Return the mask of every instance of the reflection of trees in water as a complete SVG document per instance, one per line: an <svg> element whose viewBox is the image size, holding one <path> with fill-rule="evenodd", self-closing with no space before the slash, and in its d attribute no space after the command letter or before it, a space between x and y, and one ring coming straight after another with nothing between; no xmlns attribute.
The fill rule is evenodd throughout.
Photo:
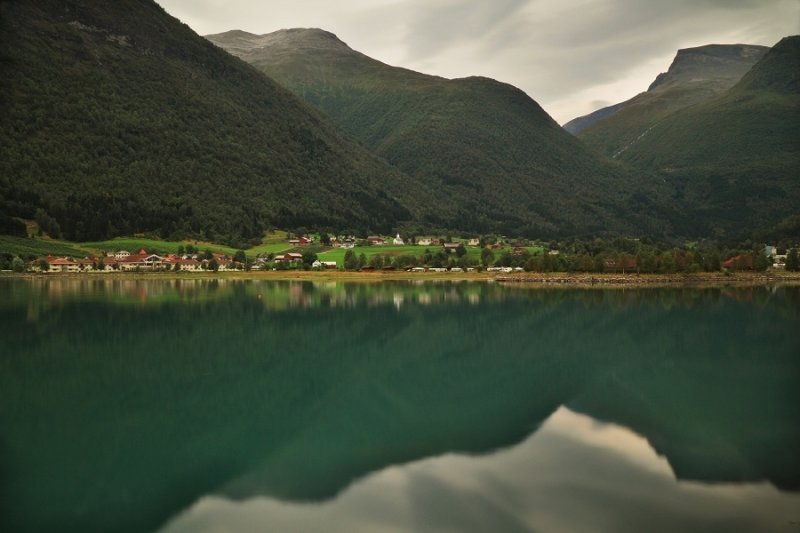
<svg viewBox="0 0 800 533"><path fill-rule="evenodd" d="M218 302L221 298L254 297L267 309L352 307L365 304L372 306L392 305L398 309L402 305L435 305L523 300L548 307L578 298L587 309L610 304L617 310L624 310L631 306L652 305L669 311L672 307L689 308L703 306L725 299L768 305L783 288L763 286L708 288L635 288L619 289L599 288L587 289L530 287L515 285L506 286L483 282L421 281L344 282L234 280L228 279L181 279L159 280L110 278L92 279L70 277L45 279L7 280L0 282L0 293L6 306L23 301L28 303L30 316L34 319L43 308L50 308L72 301L93 300L119 304L162 305L177 301L188 303ZM799 299L793 291L780 299Z"/></svg>

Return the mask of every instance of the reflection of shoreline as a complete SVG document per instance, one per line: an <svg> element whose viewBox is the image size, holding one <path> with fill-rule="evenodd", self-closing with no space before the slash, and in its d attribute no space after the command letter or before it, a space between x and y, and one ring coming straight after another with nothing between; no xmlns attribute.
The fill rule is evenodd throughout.
<svg viewBox="0 0 800 533"><path fill-rule="evenodd" d="M196 278L124 277L90 278L59 275L0 280L0 293L4 306L25 305L31 318L35 319L41 311L83 301L101 301L115 305L139 307L161 305L213 304L225 300L255 301L266 311L392 306L398 312L411 306L472 305L522 299L532 304L552 306L567 300L579 299L584 306L605 305L623 309L631 305L658 306L662 308L691 307L703 302L723 300L749 302L769 300L778 290L792 290L794 286L747 284L743 285L709 286L691 285L614 287L606 285L587 287L579 285L545 285L529 283L501 283L425 280L384 280L374 283L346 280L295 279L291 280L236 278Z"/></svg>
<svg viewBox="0 0 800 533"><path fill-rule="evenodd" d="M451 281L455 282L468 281L498 282L547 287L568 286L613 288L622 287L696 286L718 287L732 285L800 285L800 272L770 272L764 273L742 272L726 274L722 273L662 274L576 273L537 273L533 272L506 274L483 272L444 273L430 272L419 273L405 272L283 271L218 272L152 272L130 273L113 272L101 273L55 273L33 274L0 273L0 279L78 279L87 281L106 280L246 280L380 283L386 281L411 281L420 282Z"/></svg>

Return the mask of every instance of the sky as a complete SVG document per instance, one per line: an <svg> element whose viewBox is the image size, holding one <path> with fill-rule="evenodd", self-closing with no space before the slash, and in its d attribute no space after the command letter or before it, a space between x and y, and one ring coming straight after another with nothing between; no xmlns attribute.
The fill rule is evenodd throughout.
<svg viewBox="0 0 800 533"><path fill-rule="evenodd" d="M156 0L169 13L203 35L238 29L258 34L299 27L324 29L334 33L352 48L385 63L448 78L482 75L515 85L534 98L559 124L644 92L659 73L667 70L678 49L711 44L756 44L772 46L784 36L800 34L800 0L305 0Z"/></svg>

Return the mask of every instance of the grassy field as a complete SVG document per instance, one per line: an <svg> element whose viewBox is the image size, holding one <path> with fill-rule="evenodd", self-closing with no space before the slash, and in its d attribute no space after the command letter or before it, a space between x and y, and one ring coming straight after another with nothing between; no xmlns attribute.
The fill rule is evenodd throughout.
<svg viewBox="0 0 800 533"><path fill-rule="evenodd" d="M48 255L59 256L74 256L81 257L92 254L91 252L74 243L64 241L45 239L20 237L0 235L0 253L7 253L25 258L32 256L44 256Z"/></svg>
<svg viewBox="0 0 800 533"><path fill-rule="evenodd" d="M201 251L209 249L214 252L225 253L233 256L237 249L228 246L212 243L196 241L165 241L153 239L133 237L122 237L104 241L86 242L79 244L83 248L92 250L98 253L104 251L109 251L126 250L134 253L143 248L150 252L163 253L176 253L180 246L184 246L191 245Z"/></svg>
<svg viewBox="0 0 800 533"><path fill-rule="evenodd" d="M360 246L353 249L357 256L364 254L368 260L375 255L393 256L404 255L422 256L427 248L433 255L440 250L442 246L419 246L411 245L409 246L368 246L364 247ZM336 261L338 265L343 265L346 249L336 248L318 253L320 261ZM481 247L466 247L467 253L467 257L477 262L481 259ZM541 253L542 247L529 247L525 249L534 254ZM494 250L495 258L499 258L504 252L510 250L510 248Z"/></svg>
<svg viewBox="0 0 800 533"><path fill-rule="evenodd" d="M247 256L255 256L261 254L267 254L272 253L274 254L284 252L289 250L293 247L287 242L276 242L274 243L267 243L258 245L248 249L246 251Z"/></svg>
<svg viewBox="0 0 800 533"><path fill-rule="evenodd" d="M141 249L160 254L176 253L180 246L192 245L201 252L209 249L214 252L235 255L236 249L224 245L198 241L165 241L141 237L122 237L109 240L77 243L57 240L6 236L0 236L0 253L8 253L26 258L34 256L54 255L79 257L95 255L111 251L126 250L134 253ZM245 250L247 256L253 258L260 254L276 254L291 251L301 252L309 251L316 252L321 261L334 261L340 266L344 264L345 249L323 247L318 245L295 247L288 244L286 232L272 232L264 236L262 243ZM357 256L364 254L368 260L375 255L390 257L402 255L422 256L426 249L434 254L441 250L441 246L417 246L413 245L399 246L389 245L387 246L359 246L353 249ZM480 247L466 247L467 257L476 262L480 262L481 251ZM494 250L495 258L499 257L510 248ZM538 247L528 247L528 251L533 254L540 253L542 249Z"/></svg>

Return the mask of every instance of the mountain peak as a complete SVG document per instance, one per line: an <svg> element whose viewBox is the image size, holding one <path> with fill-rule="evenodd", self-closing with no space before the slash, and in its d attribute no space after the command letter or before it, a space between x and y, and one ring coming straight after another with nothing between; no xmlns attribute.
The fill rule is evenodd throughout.
<svg viewBox="0 0 800 533"><path fill-rule="evenodd" d="M681 49L677 53L667 72L659 74L653 83L649 86L648 91L661 90L677 84L685 85L704 82L711 83L737 81L759 60L765 55L769 48L764 46L740 44L722 45L716 43L703 46Z"/></svg>
<svg viewBox="0 0 800 533"><path fill-rule="evenodd" d="M335 49L350 50L347 44L342 41L333 33L317 28L292 28L278 30L271 33L259 35L240 30L233 30L217 34L207 35L205 37L224 49L241 57L260 49L267 48L274 50L330 50Z"/></svg>

